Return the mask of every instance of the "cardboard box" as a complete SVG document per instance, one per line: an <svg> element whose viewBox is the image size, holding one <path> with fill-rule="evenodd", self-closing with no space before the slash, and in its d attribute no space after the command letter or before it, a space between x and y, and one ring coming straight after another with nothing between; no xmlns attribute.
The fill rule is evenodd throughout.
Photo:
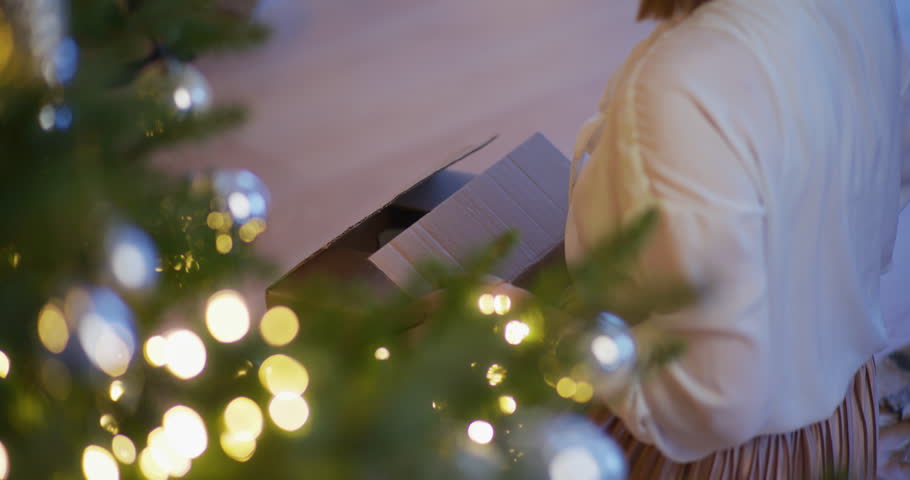
<svg viewBox="0 0 910 480"><path fill-rule="evenodd" d="M568 204L569 161L542 135L537 133L483 173L475 177L450 167L492 141L470 149L452 161L446 161L431 174L334 239L267 289L268 306L293 303L300 300L295 294L300 284L315 274L363 279L380 294L402 288L419 275L414 266L428 258L437 259L457 269L472 253L513 229L519 233L519 243L491 274L517 284L546 259L561 261L563 240ZM429 292L431 285L423 281L422 292Z"/></svg>

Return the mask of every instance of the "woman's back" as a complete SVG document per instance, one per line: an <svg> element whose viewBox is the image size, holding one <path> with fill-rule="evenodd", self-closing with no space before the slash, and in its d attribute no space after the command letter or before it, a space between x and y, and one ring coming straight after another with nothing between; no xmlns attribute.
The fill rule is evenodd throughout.
<svg viewBox="0 0 910 480"><path fill-rule="evenodd" d="M879 308L879 276L890 260L900 205L901 53L893 0L713 0L688 16L663 23L632 55L616 75L596 121L582 132L577 151L592 154L573 186L566 245L568 259L578 259L589 246L651 204L660 204L664 219L641 265L641 280L679 274L696 283L708 282L716 288L698 305L674 314L658 315L635 333L643 344L653 332L681 335L690 346L688 355L650 381L629 386L610 407L639 439L656 445L673 460L689 461L760 435L792 431L829 417L841 402L854 373L884 345L885 335Z"/></svg>

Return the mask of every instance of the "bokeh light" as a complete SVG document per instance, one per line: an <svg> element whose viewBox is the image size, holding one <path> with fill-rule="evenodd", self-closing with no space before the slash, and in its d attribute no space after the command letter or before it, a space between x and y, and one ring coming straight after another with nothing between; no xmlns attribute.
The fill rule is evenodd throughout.
<svg viewBox="0 0 910 480"><path fill-rule="evenodd" d="M510 312L512 303L511 299L508 295L500 294L494 297L493 304L494 312L499 315L505 315Z"/></svg>
<svg viewBox="0 0 910 480"><path fill-rule="evenodd" d="M233 290L220 290L209 298L206 309L206 325L211 335L218 341L224 343L231 343L236 342L243 338L249 330L250 324L250 315L246 303L241 295Z"/></svg>
<svg viewBox="0 0 910 480"><path fill-rule="evenodd" d="M113 435L119 434L119 425L114 416L108 413L104 413L99 419L99 424L104 430Z"/></svg>
<svg viewBox="0 0 910 480"><path fill-rule="evenodd" d="M305 368L298 362L294 359L286 355L280 354L276 354L271 356L264 361L260 367L259 372L259 379L263 386L273 394L290 393L297 395L304 393L309 383L309 375Z"/></svg>
<svg viewBox="0 0 910 480"><path fill-rule="evenodd" d="M299 332L299 321L297 315L289 308L285 306L277 306L268 310L264 315L260 323L260 333L267 344L277 347L284 346L292 342Z"/></svg>
<svg viewBox="0 0 910 480"><path fill-rule="evenodd" d="M582 447L571 447L558 452L551 461L548 468L551 480L601 480L602 478L599 466L597 461L589 450Z"/></svg>
<svg viewBox="0 0 910 480"><path fill-rule="evenodd" d="M159 335L154 335L147 340L144 346L144 356L148 364L154 367L161 367L166 365L167 361L166 353L167 343L166 339Z"/></svg>
<svg viewBox="0 0 910 480"><path fill-rule="evenodd" d="M219 169L214 172L212 179L214 187L224 210L230 213L234 221L242 226L248 222L258 219L262 221L261 225L257 223L255 230L248 230L249 234L256 233L257 235L263 231L268 211L270 199L270 193L265 183L250 171L242 169Z"/></svg>
<svg viewBox="0 0 910 480"><path fill-rule="evenodd" d="M263 427L263 413L255 401L245 397L238 397L231 401L225 409L224 416L224 420L225 426L229 432L248 436L254 440L261 434Z"/></svg>
<svg viewBox="0 0 910 480"><path fill-rule="evenodd" d="M68 343L70 334L63 312L60 308L53 304L49 303L42 308L38 316L38 334L40 340L47 350L53 353L58 354L64 351Z"/></svg>
<svg viewBox="0 0 910 480"><path fill-rule="evenodd" d="M579 403L585 403L589 401L593 398L594 390L592 385L587 382L582 381L576 383L576 390L573 396L573 400Z"/></svg>
<svg viewBox="0 0 910 480"><path fill-rule="evenodd" d="M224 229L229 228L229 217L221 212L213 211L208 214L206 221L207 225L213 230L219 231Z"/></svg>
<svg viewBox="0 0 910 480"><path fill-rule="evenodd" d="M496 386L502 383L506 376L507 370L503 367L497 364L492 364L488 369L486 373L486 377L490 386Z"/></svg>
<svg viewBox="0 0 910 480"><path fill-rule="evenodd" d="M517 320L512 320L506 324L504 331L504 336L507 342L512 345L520 345L530 333L530 327L524 322Z"/></svg>
<svg viewBox="0 0 910 480"><path fill-rule="evenodd" d="M151 285L157 280L157 273L155 269L158 259L157 250L151 238L143 230L131 225L118 225L109 231L106 240L107 250L109 254L109 265L111 273L121 285L128 289L141 289Z"/></svg>
<svg viewBox="0 0 910 480"><path fill-rule="evenodd" d="M42 360L40 374L42 383L46 391L53 397L59 401L65 401L68 397L71 391L72 383L72 377L67 366L56 358L50 357Z"/></svg>
<svg viewBox="0 0 910 480"><path fill-rule="evenodd" d="M308 404L300 395L289 393L278 393L272 400L269 405L269 414L271 419L275 425L283 430L291 432L298 430L307 422L310 413Z"/></svg>
<svg viewBox="0 0 910 480"><path fill-rule="evenodd" d="M174 104L177 109L182 112L197 111L205 111L211 104L212 100L211 93L211 89L208 82L205 77L197 68L192 65L171 61L168 65L171 77L175 79L175 83L172 98Z"/></svg>
<svg viewBox="0 0 910 480"><path fill-rule="evenodd" d="M179 455L189 459L197 458L206 450L208 442L207 433L203 419L197 412L187 406L179 405L172 408L165 413L162 424L165 436L170 447Z"/></svg>
<svg viewBox="0 0 910 480"><path fill-rule="evenodd" d="M517 409L517 403L512 396L500 396L498 400L499 406L501 411L505 414L509 415L514 413Z"/></svg>
<svg viewBox="0 0 910 480"><path fill-rule="evenodd" d="M568 377L562 377L557 383L556 388L557 392L561 397L566 398L570 398L576 394L577 388L576 382L572 379Z"/></svg>
<svg viewBox="0 0 910 480"><path fill-rule="evenodd" d="M121 434L113 436L112 445L112 451L117 460L124 464L133 464L136 459L136 449L134 444L130 438Z"/></svg>
<svg viewBox="0 0 910 480"><path fill-rule="evenodd" d="M125 392L125 387L124 383L120 380L115 380L111 382L109 389L109 394L112 401L116 402L121 399Z"/></svg>
<svg viewBox="0 0 910 480"><path fill-rule="evenodd" d="M0 379L4 379L8 377L11 367L11 363L9 357L0 349Z"/></svg>
<svg viewBox="0 0 910 480"><path fill-rule="evenodd" d="M160 470L164 472L169 476L180 477L184 476L191 469L192 463L190 459L176 452L176 451L170 443L163 427L157 427L148 435L148 447L154 463L158 465Z"/></svg>
<svg viewBox="0 0 910 480"><path fill-rule="evenodd" d="M592 342L591 346L591 350L598 362L604 365L615 365L619 358L619 348L615 340L605 335L601 335L596 337Z"/></svg>
<svg viewBox="0 0 910 480"><path fill-rule="evenodd" d="M77 320L79 341L89 360L98 368L113 378L126 373L135 350L136 341L133 326L132 313L126 303L112 290L103 287L85 291L76 288L68 297L67 302L74 312Z"/></svg>
<svg viewBox="0 0 910 480"><path fill-rule="evenodd" d="M6 480L8 477L10 468L9 461L9 456L5 446L1 440L0 443L0 480Z"/></svg>
<svg viewBox="0 0 910 480"><path fill-rule="evenodd" d="M115 480L119 479L119 468L116 461L109 451L99 446L91 445L84 450L82 458L82 469L86 480Z"/></svg>
<svg viewBox="0 0 910 480"><path fill-rule="evenodd" d="M494 437L494 428L490 423L482 420L475 420L468 426L467 433L470 440L478 444L484 445L490 443Z"/></svg>
<svg viewBox="0 0 910 480"><path fill-rule="evenodd" d="M245 434L233 432L224 432L220 438L220 443L223 450L227 456L236 461L241 462L245 462L252 458L256 448L256 439Z"/></svg>
<svg viewBox="0 0 910 480"><path fill-rule="evenodd" d="M165 338L166 342L165 349L166 366L171 373L177 377L185 380L193 378L200 374L204 369L206 364L206 349L201 339L194 332L184 329L179 329L169 333Z"/></svg>
<svg viewBox="0 0 910 480"><path fill-rule="evenodd" d="M153 454L152 447L144 448L139 457L139 466L141 473L149 480L167 480L169 475L167 468L163 465L160 464Z"/></svg>
<svg viewBox="0 0 910 480"><path fill-rule="evenodd" d="M597 318L597 324L598 334L592 340L590 344L590 351L594 361L599 369L606 372L613 372L630 366L635 362L636 354L636 346L630 330L624 321L619 317L608 312L601 312Z"/></svg>
<svg viewBox="0 0 910 480"><path fill-rule="evenodd" d="M384 347L378 347L374 353L374 357L378 360L382 361L386 360L390 358L390 352L388 348Z"/></svg>
<svg viewBox="0 0 910 480"><path fill-rule="evenodd" d="M488 293L486 293L481 295L478 299L478 308L481 313L485 315L491 315L495 313L495 300L494 296Z"/></svg>
<svg viewBox="0 0 910 480"><path fill-rule="evenodd" d="M223 233L216 236L216 249L219 253L224 254L228 254L232 250L233 246L233 241L231 236Z"/></svg>

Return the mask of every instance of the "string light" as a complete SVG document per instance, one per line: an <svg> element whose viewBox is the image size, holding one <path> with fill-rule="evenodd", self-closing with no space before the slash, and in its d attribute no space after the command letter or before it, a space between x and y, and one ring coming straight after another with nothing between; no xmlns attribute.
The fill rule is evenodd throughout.
<svg viewBox="0 0 910 480"><path fill-rule="evenodd" d="M228 254L232 250L233 246L233 241L230 235L222 233L216 236L216 249L219 253L224 254Z"/></svg>
<svg viewBox="0 0 910 480"><path fill-rule="evenodd" d="M247 334L250 326L250 315L245 301L238 292L231 290L221 290L212 295L208 301L206 311L206 325L213 338L222 343L231 343L239 341Z"/></svg>
<svg viewBox="0 0 910 480"><path fill-rule="evenodd" d="M136 459L136 449L134 444L130 438L121 434L113 436L112 445L112 451L117 460L124 464L133 464Z"/></svg>
<svg viewBox="0 0 910 480"><path fill-rule="evenodd" d="M40 311L38 317L38 332L39 338L43 345L52 353L58 354L64 351L69 340L69 328L65 320L64 315L61 309L55 305L51 304L47 304Z"/></svg>
<svg viewBox="0 0 910 480"><path fill-rule="evenodd" d="M0 379L5 379L8 375L11 367L11 363L9 357L0 349Z"/></svg>
<svg viewBox="0 0 910 480"><path fill-rule="evenodd" d="M299 321L297 316L290 308L283 306L277 306L268 310L263 317L260 323L260 333L267 344L277 347L285 346L295 339L299 331Z"/></svg>
<svg viewBox="0 0 910 480"><path fill-rule="evenodd" d="M256 440L248 435L235 432L224 432L220 438L220 443L224 453L234 460L240 462L245 462L252 458L256 448Z"/></svg>
<svg viewBox="0 0 910 480"><path fill-rule="evenodd" d="M148 446L153 464L157 465L157 468L151 468L153 475L157 470L164 472L166 476L182 477L188 473L191 468L192 464L190 459L177 453L172 447L166 437L165 432L163 427L157 427L149 433L148 442ZM140 468L142 466L140 458Z"/></svg>
<svg viewBox="0 0 910 480"><path fill-rule="evenodd" d="M119 434L119 426L115 418L111 414L107 413L101 416L99 420L99 424L104 430L113 435Z"/></svg>
<svg viewBox="0 0 910 480"><path fill-rule="evenodd" d="M164 435L173 451L183 457L191 459L197 458L207 449L207 434L204 422L199 414L189 407L179 405L172 408L166 412L163 418Z"/></svg>
<svg viewBox="0 0 910 480"><path fill-rule="evenodd" d="M269 407L269 414L274 424L283 430L291 432L298 430L306 423L309 417L309 407L305 400L300 396L292 393L279 393L271 401Z"/></svg>
<svg viewBox="0 0 910 480"><path fill-rule="evenodd" d="M167 469L157 461L153 454L151 447L143 449L139 456L139 466L142 473L148 480L167 480L169 475Z"/></svg>
<svg viewBox="0 0 910 480"><path fill-rule="evenodd" d="M492 364L489 368L486 373L486 377L490 386L496 386L502 383L506 376L507 370L503 367L497 364Z"/></svg>
<svg viewBox="0 0 910 480"><path fill-rule="evenodd" d="M169 371L178 378L186 380L196 377L204 370L206 363L206 352L204 344L196 334L188 330L181 329L170 332L166 337L165 351L166 365Z"/></svg>
<svg viewBox="0 0 910 480"><path fill-rule="evenodd" d="M263 427L263 415L258 405L251 399L244 397L238 397L231 401L225 409L224 416L224 422L227 429L230 433L238 434L242 436L246 436L254 440L261 434Z"/></svg>
<svg viewBox="0 0 910 480"><path fill-rule="evenodd" d="M106 449L95 445L90 445L84 450L82 460L82 467L84 475L87 480L119 480L119 469L115 459Z"/></svg>
<svg viewBox="0 0 910 480"><path fill-rule="evenodd" d="M573 396L573 400L579 403L586 403L592 399L594 391L593 387L590 383L581 381L576 383L576 390Z"/></svg>
<svg viewBox="0 0 910 480"><path fill-rule="evenodd" d="M512 345L520 345L530 333L530 327L524 322L517 320L511 320L505 327L504 332L504 336L507 342Z"/></svg>
<svg viewBox="0 0 910 480"><path fill-rule="evenodd" d="M112 401L116 402L120 400L125 392L125 388L124 383L120 380L114 380L110 385L109 390L109 394Z"/></svg>
<svg viewBox="0 0 910 480"><path fill-rule="evenodd" d="M506 315L511 309L511 299L508 295L501 294L494 296L493 304L494 312L499 315Z"/></svg>
<svg viewBox="0 0 910 480"><path fill-rule="evenodd" d="M166 346L167 342L165 338L159 335L154 335L147 340L144 347L144 356L149 365L156 367L160 367L165 366L167 362L166 353Z"/></svg>
<svg viewBox="0 0 910 480"><path fill-rule="evenodd" d="M577 388L576 382L572 379L568 377L562 377L557 383L556 388L557 392L561 397L566 398L570 398L576 394Z"/></svg>
<svg viewBox="0 0 910 480"><path fill-rule="evenodd" d="M264 361L260 367L259 372L259 379L263 386L275 395L283 393L291 393L297 395L304 393L309 383L309 376L305 368L298 362L294 359L286 355L280 354L276 354L271 356Z"/></svg>
<svg viewBox="0 0 910 480"><path fill-rule="evenodd" d="M517 409L517 403L512 396L500 396L498 400L500 409L503 413L509 415L514 413Z"/></svg>
<svg viewBox="0 0 910 480"><path fill-rule="evenodd" d="M229 227L229 217L221 212L214 211L209 213L206 220L207 224L212 230L219 231Z"/></svg>
<svg viewBox="0 0 910 480"><path fill-rule="evenodd" d="M480 296L478 300L478 307L481 313L485 315L491 315L495 313L495 300L494 296L488 293L485 293Z"/></svg>
<svg viewBox="0 0 910 480"><path fill-rule="evenodd" d="M469 439L478 444L484 445L490 443L494 437L494 428L490 423L482 420L474 420L468 427L467 432Z"/></svg>
<svg viewBox="0 0 910 480"><path fill-rule="evenodd" d="M390 352L388 348L384 347L380 347L375 351L374 356L377 360L383 361L389 359L390 357Z"/></svg>

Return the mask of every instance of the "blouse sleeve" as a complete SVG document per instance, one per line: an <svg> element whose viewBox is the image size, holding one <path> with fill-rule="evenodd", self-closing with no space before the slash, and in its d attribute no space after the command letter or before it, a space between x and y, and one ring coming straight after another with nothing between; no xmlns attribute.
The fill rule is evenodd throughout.
<svg viewBox="0 0 910 480"><path fill-rule="evenodd" d="M718 450L733 447L758 435L766 417L766 400L769 394L769 349L767 283L764 241L764 209L746 168L725 141L717 123L689 94L668 88L638 84L610 107L599 142L573 189L569 219L573 224L566 242L576 242L582 251L611 230L623 225L646 206L656 205L662 215L641 257L636 277L641 283L677 278L696 286L707 286L707 293L696 303L677 312L656 314L632 330L640 351L646 353L659 338L675 337L687 345L682 357L650 376L621 384L617 393L603 399L637 439L654 445L673 461L690 462Z"/></svg>

